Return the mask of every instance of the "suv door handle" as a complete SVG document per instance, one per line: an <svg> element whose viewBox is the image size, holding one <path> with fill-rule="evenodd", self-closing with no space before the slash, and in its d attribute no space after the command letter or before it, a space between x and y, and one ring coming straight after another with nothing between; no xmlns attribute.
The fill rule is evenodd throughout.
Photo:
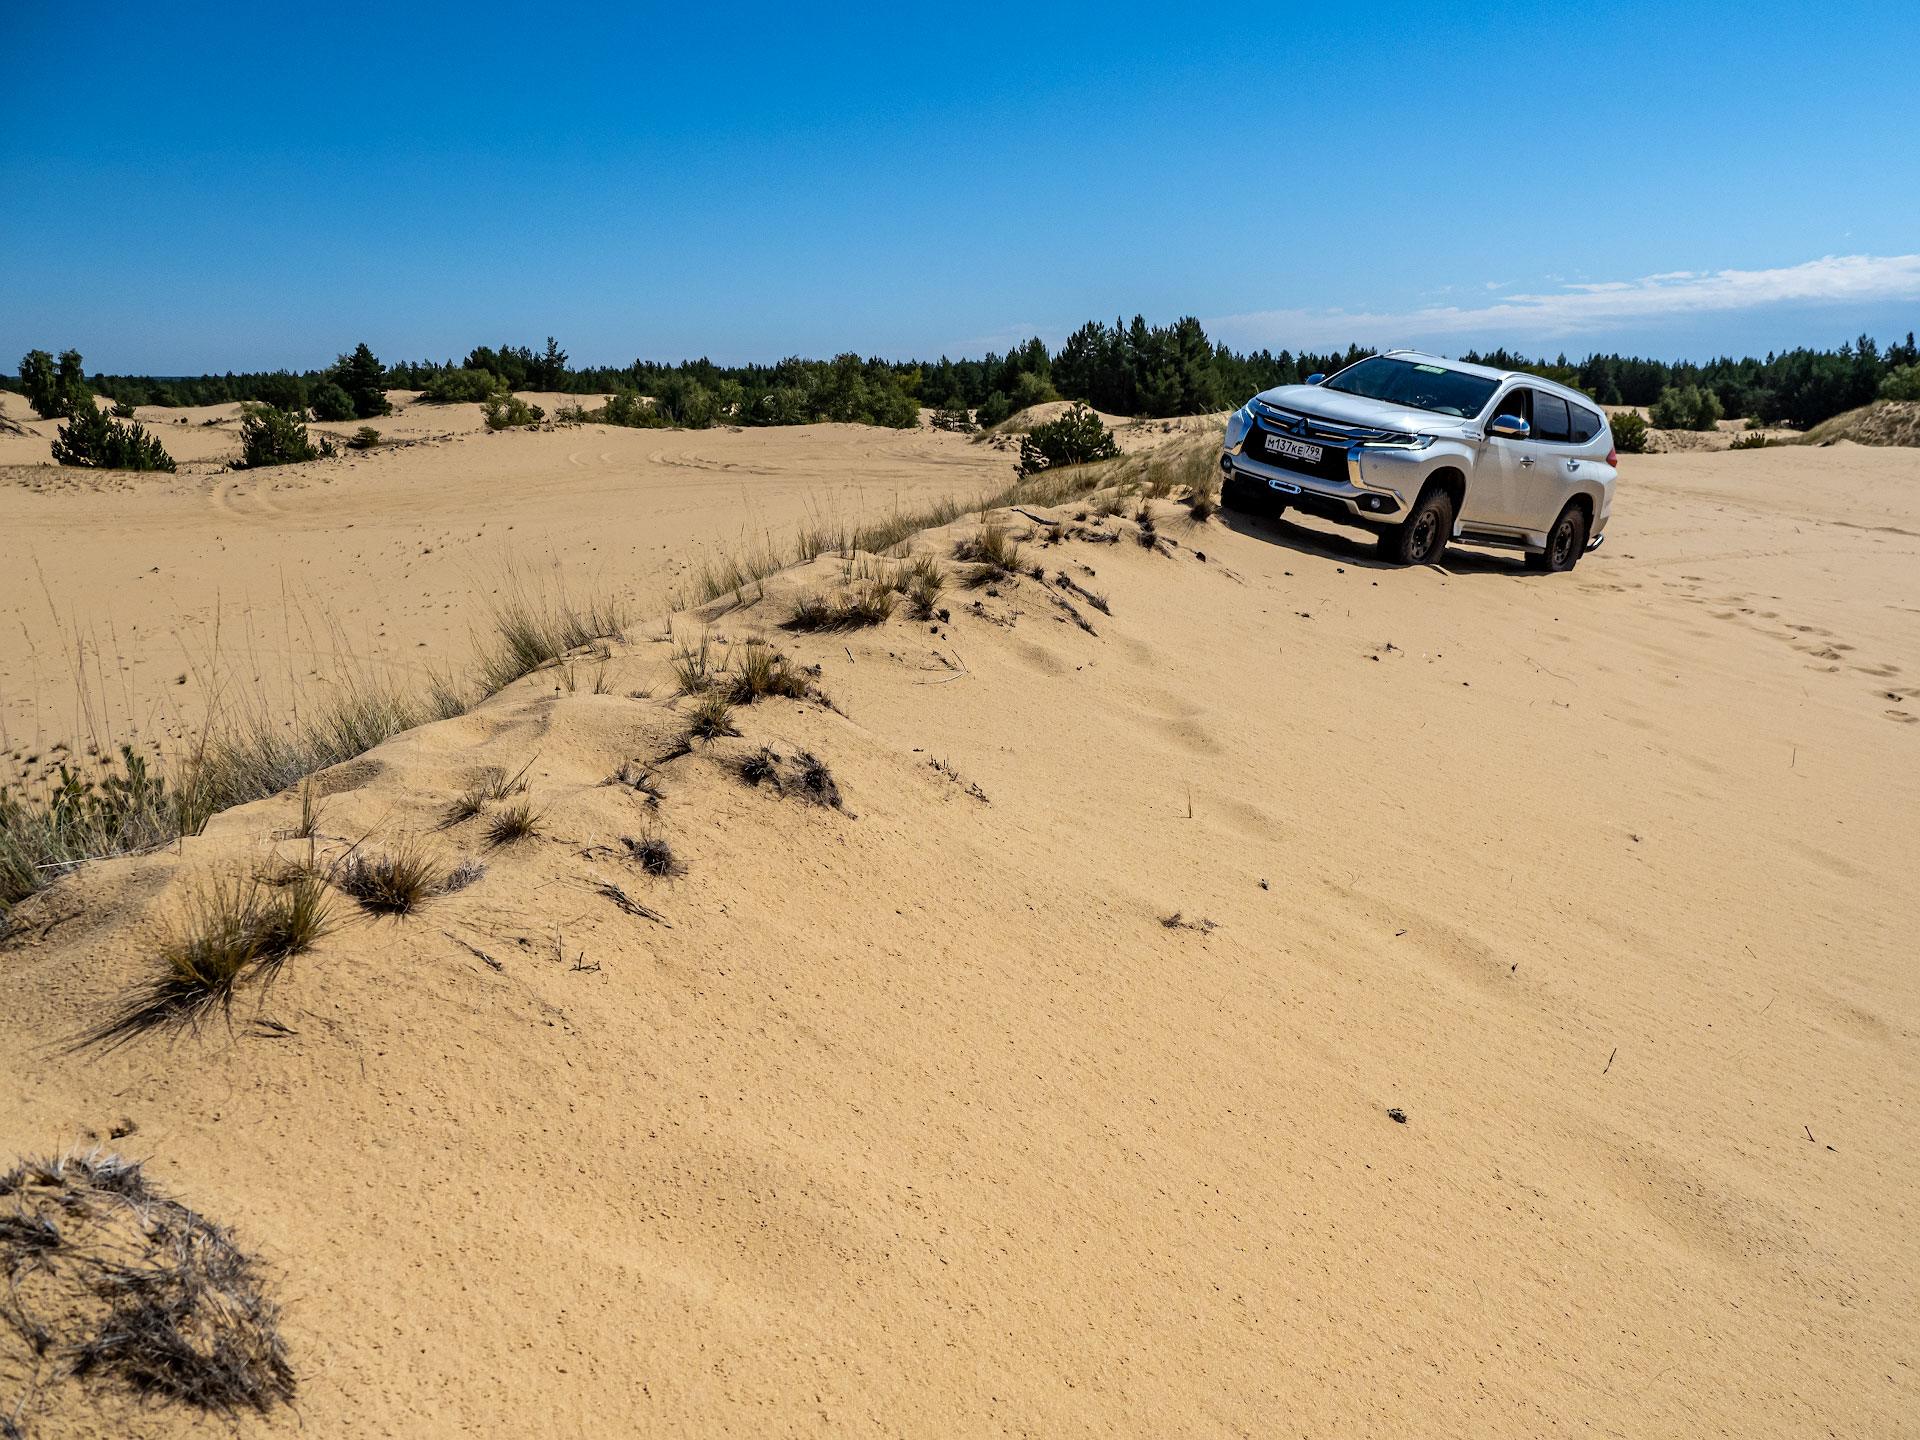
<svg viewBox="0 0 1920 1440"><path fill-rule="evenodd" d="M1570 459L1566 461L1566 466L1569 472L1573 472L1579 470L1579 461Z"/></svg>
<svg viewBox="0 0 1920 1440"><path fill-rule="evenodd" d="M1533 457L1522 457L1519 462L1520 466L1525 467L1531 467L1535 462Z"/></svg>

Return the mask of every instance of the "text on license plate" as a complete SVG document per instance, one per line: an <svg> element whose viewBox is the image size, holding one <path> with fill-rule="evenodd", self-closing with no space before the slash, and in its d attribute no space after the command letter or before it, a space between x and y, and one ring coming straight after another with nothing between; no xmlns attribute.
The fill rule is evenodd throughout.
<svg viewBox="0 0 1920 1440"><path fill-rule="evenodd" d="M1323 457L1323 447L1282 436L1266 433L1264 437L1265 452L1271 455L1281 455L1311 463L1318 463Z"/></svg>

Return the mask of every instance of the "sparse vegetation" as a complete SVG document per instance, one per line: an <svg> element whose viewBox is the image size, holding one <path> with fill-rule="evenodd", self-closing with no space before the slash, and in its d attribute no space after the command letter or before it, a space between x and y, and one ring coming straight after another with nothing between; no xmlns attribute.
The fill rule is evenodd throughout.
<svg viewBox="0 0 1920 1440"><path fill-rule="evenodd" d="M358 428L354 436L346 442L350 448L363 451L373 449L382 443L381 431L369 426L363 426Z"/></svg>
<svg viewBox="0 0 1920 1440"><path fill-rule="evenodd" d="M1881 380L1877 388L1877 398L1889 401L1920 402L1920 363L1910 363L1893 367Z"/></svg>
<svg viewBox="0 0 1920 1440"><path fill-rule="evenodd" d="M646 873L656 878L671 878L684 873L685 867L676 857L669 842L657 832L651 831L637 839L622 836L622 843L635 863Z"/></svg>
<svg viewBox="0 0 1920 1440"><path fill-rule="evenodd" d="M245 977L269 980L290 957L305 951L333 929L334 919L319 878L311 873L296 872L276 885L260 874L213 877L195 883L185 891L181 911L167 927L156 948L163 972L142 986L117 1015L85 1035L79 1043L112 1049L157 1029L196 1025L213 1010L229 1010L237 987Z"/></svg>
<svg viewBox="0 0 1920 1440"><path fill-rule="evenodd" d="M1683 388L1668 386L1649 410L1649 421L1654 428L1676 430L1713 431L1724 414L1722 402L1713 390L1696 385L1689 385Z"/></svg>
<svg viewBox="0 0 1920 1440"><path fill-rule="evenodd" d="M1031 475L1047 469L1116 458L1121 454L1116 440L1098 416L1083 404L1077 402L1055 421L1035 427L1022 441L1017 469L1021 476Z"/></svg>
<svg viewBox="0 0 1920 1440"><path fill-rule="evenodd" d="M728 693L733 705L748 705L764 696L778 696L797 699L807 698L812 692L812 686L807 676L793 668L781 654L763 642L754 641L735 652Z"/></svg>
<svg viewBox="0 0 1920 1440"><path fill-rule="evenodd" d="M688 717L687 736L710 742L719 738L735 736L739 733L732 720L733 703L727 694L718 689L711 689L699 697Z"/></svg>
<svg viewBox="0 0 1920 1440"><path fill-rule="evenodd" d="M67 1379L125 1389L144 1398L175 1402L231 1419L244 1410L265 1413L293 1399L297 1380L278 1329L278 1309L265 1291L258 1262L239 1248L229 1232L150 1186L137 1163L98 1150L23 1161L0 1177L0 1269L7 1285L0 1301L0 1372L26 1378L25 1390L0 1413L0 1431L11 1439L28 1435L48 1383Z"/></svg>
<svg viewBox="0 0 1920 1440"><path fill-rule="evenodd" d="M893 612L895 597L891 588L879 580L867 580L829 599L817 593L804 594L793 602L784 628L797 631L848 629L883 623Z"/></svg>
<svg viewBox="0 0 1920 1440"><path fill-rule="evenodd" d="M242 406L241 436L242 446L241 468L255 468L310 461L322 457L323 449L311 441L305 421L291 413L266 404L247 403Z"/></svg>
<svg viewBox="0 0 1920 1440"><path fill-rule="evenodd" d="M1021 563L1020 547L1000 527L989 525L983 527L976 535L957 542L954 549L955 559L974 564L974 568L965 578L965 583L972 588L1017 574Z"/></svg>
<svg viewBox="0 0 1920 1440"><path fill-rule="evenodd" d="M933 617L939 597L945 586L945 576L938 563L933 557L924 555L915 559L905 570L906 595L911 611L915 618L926 622Z"/></svg>
<svg viewBox="0 0 1920 1440"><path fill-rule="evenodd" d="M357 849L331 869L330 876L334 885L372 913L405 915L429 900L448 892L449 872L441 867L418 841L407 840L387 851L370 853Z"/></svg>
<svg viewBox="0 0 1920 1440"><path fill-rule="evenodd" d="M483 404L483 418L488 429L494 431L515 428L529 428L539 425L545 417L542 407L529 404L516 395L509 394L503 395L495 394L488 397Z"/></svg>
<svg viewBox="0 0 1920 1440"><path fill-rule="evenodd" d="M770 747L762 746L741 759L737 766L737 772L743 782L755 788L763 782L771 780L778 786L779 756Z"/></svg>
<svg viewBox="0 0 1920 1440"><path fill-rule="evenodd" d="M420 398L423 402L438 404L487 402L502 386L500 380L489 370L460 368L440 370L429 379Z"/></svg>
<svg viewBox="0 0 1920 1440"><path fill-rule="evenodd" d="M817 804L838 808L841 804L840 792L831 771L825 762L810 753L802 751L796 757L799 787L802 794Z"/></svg>
<svg viewBox="0 0 1920 1440"><path fill-rule="evenodd" d="M487 842L496 847L511 845L540 834L541 814L533 809L530 800L521 800L504 808L493 816L486 828Z"/></svg>
<svg viewBox="0 0 1920 1440"><path fill-rule="evenodd" d="M569 594L556 566L552 580L538 583L511 565L489 603L492 623L490 637L477 648L477 667L482 683L490 694L529 674L599 640L618 638L626 627L625 605L606 594L594 594L577 603Z"/></svg>
<svg viewBox="0 0 1920 1440"><path fill-rule="evenodd" d="M176 467L157 436L149 433L138 421L113 419L95 405L90 395L76 406L52 443L52 457L58 465L94 469L173 472Z"/></svg>
<svg viewBox="0 0 1920 1440"><path fill-rule="evenodd" d="M711 687L714 682L711 664L710 638L703 632L697 648L691 647L683 640L677 643L671 666L679 692L685 695L697 695Z"/></svg>
<svg viewBox="0 0 1920 1440"><path fill-rule="evenodd" d="M1609 422L1615 449L1622 454L1640 454L1646 452L1648 428L1647 420L1634 411L1625 411L1609 416Z"/></svg>

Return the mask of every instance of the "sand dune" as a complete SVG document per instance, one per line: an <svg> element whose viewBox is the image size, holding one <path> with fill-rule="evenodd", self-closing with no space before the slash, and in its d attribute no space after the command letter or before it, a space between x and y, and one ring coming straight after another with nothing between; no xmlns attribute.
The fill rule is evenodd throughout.
<svg viewBox="0 0 1920 1440"><path fill-rule="evenodd" d="M194 879L303 849L291 794L229 811L174 853L96 864L29 901L0 953L0 1132L23 1153L139 1127L114 1144L265 1254L277 1275L306 1434L406 1434L1890 1435L1913 1428L1920 1250L1911 1221L1920 998L1911 940L1920 917L1919 457L1851 448L1629 458L1606 547L1563 578L1455 549L1444 568L1394 571L1330 528L1157 513L1164 547L1086 537L1026 551L1046 576L944 594L951 619L816 636L776 629L792 594L839 583L835 559L769 581L765 600L652 620L614 649L601 696L536 673L465 716L418 729L326 774L320 855L408 838L489 866L480 882L400 920L355 919L201 1035L68 1056L47 1044L93 1025L153 967L152 938ZM154 515L138 556L107 527L102 603L133 604L149 557L203 587L227 551L310 573L315 594L391 585L397 636L464 626L454 566L413 552L513 522L625 584L660 576L685 542L738 530L742 498L787 519L827 480L961 490L1001 455L941 435L812 431L582 437L579 459L517 435L377 457L354 469L113 495L114 514ZM759 635L808 667L833 705L770 698L735 712L741 734L659 763L659 806L606 777L669 751L687 710L670 683L671 635L725 649ZM486 767L526 767L543 835L497 848L444 809ZM188 1433L177 1409L99 1410L72 1385L49 1396L31 1434ZM729 762L762 744L829 764L842 808L741 783ZM651 880L621 841L665 837L686 873ZM38 524L42 562L71 536L93 494ZM944 562L970 521L915 542ZM20 1386L20 1355L0 1348L0 1401ZM56 514L48 497L9 492L14 514ZM603 882L659 913L658 923L618 909Z"/></svg>

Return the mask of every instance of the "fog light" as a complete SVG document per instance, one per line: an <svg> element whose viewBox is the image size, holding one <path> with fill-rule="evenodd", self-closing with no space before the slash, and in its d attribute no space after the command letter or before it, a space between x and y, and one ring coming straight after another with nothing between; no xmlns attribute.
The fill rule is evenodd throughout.
<svg viewBox="0 0 1920 1440"><path fill-rule="evenodd" d="M1220 460L1220 465L1223 475L1230 476L1232 472L1233 468L1232 458L1229 454L1223 453Z"/></svg>

